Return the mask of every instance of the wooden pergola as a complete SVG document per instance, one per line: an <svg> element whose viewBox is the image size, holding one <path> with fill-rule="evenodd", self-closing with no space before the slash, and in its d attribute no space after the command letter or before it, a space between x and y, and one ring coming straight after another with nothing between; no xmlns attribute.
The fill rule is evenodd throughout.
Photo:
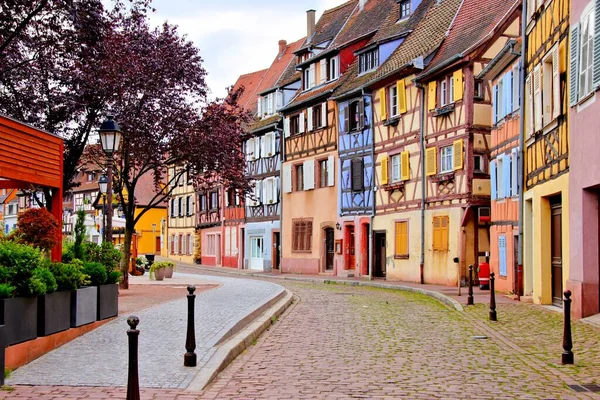
<svg viewBox="0 0 600 400"><path fill-rule="evenodd" d="M25 189L32 190L38 188L49 188L53 191L52 203L48 205L54 217L62 224L63 156L64 146L63 139L53 134L38 129L4 115L0 113L0 189ZM52 261L60 261L62 254L62 245L60 244L51 250ZM59 234L62 243L62 235L59 229Z"/></svg>

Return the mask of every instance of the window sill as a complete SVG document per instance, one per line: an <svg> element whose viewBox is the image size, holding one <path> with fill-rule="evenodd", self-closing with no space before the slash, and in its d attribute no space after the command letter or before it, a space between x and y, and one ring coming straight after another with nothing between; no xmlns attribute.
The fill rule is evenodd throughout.
<svg viewBox="0 0 600 400"><path fill-rule="evenodd" d="M292 250L292 253L297 253L308 254L312 253L312 250Z"/></svg>
<svg viewBox="0 0 600 400"><path fill-rule="evenodd" d="M395 182L384 185L383 188L385 191L392 192L398 190L403 190L405 186L405 182L403 181L398 181L400 182Z"/></svg>
<svg viewBox="0 0 600 400"><path fill-rule="evenodd" d="M448 104L442 107L436 108L433 113L434 116L441 116L449 114L454 111L455 107L455 104L453 103L449 104Z"/></svg>
<svg viewBox="0 0 600 400"><path fill-rule="evenodd" d="M432 182L439 183L447 181L450 181L454 179L454 172L442 172L442 173L430 177Z"/></svg>
<svg viewBox="0 0 600 400"><path fill-rule="evenodd" d="M397 126L401 117L400 115L396 115L386 120L384 120L383 125L386 126Z"/></svg>
<svg viewBox="0 0 600 400"><path fill-rule="evenodd" d="M401 260L407 260L409 259L409 255L394 255L394 259Z"/></svg>

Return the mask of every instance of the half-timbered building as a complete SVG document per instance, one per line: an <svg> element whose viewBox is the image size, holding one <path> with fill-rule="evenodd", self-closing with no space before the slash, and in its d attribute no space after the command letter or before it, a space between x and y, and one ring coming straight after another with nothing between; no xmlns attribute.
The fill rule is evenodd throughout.
<svg viewBox="0 0 600 400"><path fill-rule="evenodd" d="M525 59L526 71L524 105L525 125L523 153L524 173L524 203L523 217L525 293L532 295L534 303L562 305L562 298L569 271L569 154L567 57L570 0L549 0L542 2L527 2L526 19L526 48ZM571 57L571 62L577 63L577 58ZM587 84L584 77L583 87Z"/></svg>
<svg viewBox="0 0 600 400"><path fill-rule="evenodd" d="M223 250L222 225L223 205L221 204L223 196L223 190L221 186L209 187L196 188L196 225L197 235L201 238L200 246L196 246L195 253L197 258L201 264L211 266L223 266Z"/></svg>
<svg viewBox="0 0 600 400"><path fill-rule="evenodd" d="M489 251L489 230L490 184L489 175L484 171L475 171L476 160L489 157L491 121L491 86L489 81L474 79L508 41L519 37L520 29L518 16L520 4L515 1L491 0L482 1L464 0L444 41L425 70L417 76L416 82L423 87L424 93L421 147L424 170L422 181L425 197L423 220L423 265L420 272L421 282L449 285L463 284L466 280L468 264L476 266L485 259Z"/></svg>
<svg viewBox="0 0 600 400"><path fill-rule="evenodd" d="M191 263L194 261L194 256L196 237L196 210L195 203L196 199L194 186L187 172L178 171L176 166L168 168L167 182L172 187L172 192L168 199L167 242L167 257L171 259ZM160 250L160 239L158 237L156 246Z"/></svg>

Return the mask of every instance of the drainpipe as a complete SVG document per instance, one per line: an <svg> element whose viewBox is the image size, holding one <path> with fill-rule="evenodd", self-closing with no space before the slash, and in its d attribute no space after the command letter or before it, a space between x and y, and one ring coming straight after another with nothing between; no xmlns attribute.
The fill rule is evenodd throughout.
<svg viewBox="0 0 600 400"><path fill-rule="evenodd" d="M279 247L278 251L280 260L279 261L279 273L282 274L282 267L283 251L282 253L284 231L283 228L283 167L283 163L285 156L285 138L284 131L276 126L275 125L274 130L278 132L280 136L281 147L280 162L280 180L279 184L280 198L279 204L280 210L280 232ZM282 122L285 117L282 116ZM272 266L274 261L272 260Z"/></svg>
<svg viewBox="0 0 600 400"><path fill-rule="evenodd" d="M425 88L422 84L418 83L417 86L421 93L421 106L420 136L421 156L422 154L421 171L422 198L421 205L421 245L420 268L420 283L424 285L424 274L425 252L425 218L426 196L426 179L425 156L425 133L426 115L425 106L426 108L425 99Z"/></svg>
<svg viewBox="0 0 600 400"><path fill-rule="evenodd" d="M368 268L369 280L373 280L373 261L374 249L373 228L373 224L376 211L376 193L374 189L376 168L375 165L375 152L374 148L375 140L374 115L374 109L373 105L372 96L370 92L366 93L363 87L362 92L363 96L368 96L370 101L371 107L371 116L370 114L371 122L371 141L372 139L371 147L372 171L372 179L373 185L370 189L373 195L372 206L369 229L369 241Z"/></svg>
<svg viewBox="0 0 600 400"><path fill-rule="evenodd" d="M524 111L525 103L524 98L525 92L524 87L526 72L526 65L525 65L527 49L526 32L527 22L526 13L528 0L523 0L522 3L521 21L522 39L520 67L520 80L519 91L521 102L519 111L520 121L519 151L518 168L518 181L521 186L519 192L519 214L518 225L519 229L518 236L519 240L517 252L518 252L518 272L517 277L517 283L520 275L523 280L523 253L524 249L523 236L524 198L525 179L524 174L524 153L525 142L524 138L525 132L525 115ZM520 301L520 288L517 284L517 296Z"/></svg>

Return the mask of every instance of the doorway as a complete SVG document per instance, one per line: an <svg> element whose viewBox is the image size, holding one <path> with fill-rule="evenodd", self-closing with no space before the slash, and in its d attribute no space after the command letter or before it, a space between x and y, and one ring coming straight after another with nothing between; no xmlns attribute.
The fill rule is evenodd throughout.
<svg viewBox="0 0 600 400"><path fill-rule="evenodd" d="M552 293L552 301L554 305L562 307L563 285L562 262L562 211L561 196L550 198L551 214L551 271Z"/></svg>
<svg viewBox="0 0 600 400"><path fill-rule="evenodd" d="M377 230L374 234L374 239L375 243L374 250L374 277L386 277L386 231L377 232Z"/></svg>
<svg viewBox="0 0 600 400"><path fill-rule="evenodd" d="M156 237L155 240L155 254L160 255L161 253L161 239L160 237Z"/></svg>
<svg viewBox="0 0 600 400"><path fill-rule="evenodd" d="M280 260L280 232L273 232L273 241L272 268L276 270L279 270Z"/></svg>
<svg viewBox="0 0 600 400"><path fill-rule="evenodd" d="M346 261L345 269L350 270L354 270L356 265L355 252L355 233L353 225L347 225L346 230L347 228L347 233L346 256Z"/></svg>
<svg viewBox="0 0 600 400"><path fill-rule="evenodd" d="M334 251L335 244L334 233L334 229L330 227L325 228L325 248L326 252L325 261L325 271L332 271L334 266Z"/></svg>
<svg viewBox="0 0 600 400"><path fill-rule="evenodd" d="M216 234L216 265L218 266L222 265L221 252L221 236L220 234Z"/></svg>
<svg viewBox="0 0 600 400"><path fill-rule="evenodd" d="M263 237L250 237L250 257L249 268L253 270L263 270Z"/></svg>

